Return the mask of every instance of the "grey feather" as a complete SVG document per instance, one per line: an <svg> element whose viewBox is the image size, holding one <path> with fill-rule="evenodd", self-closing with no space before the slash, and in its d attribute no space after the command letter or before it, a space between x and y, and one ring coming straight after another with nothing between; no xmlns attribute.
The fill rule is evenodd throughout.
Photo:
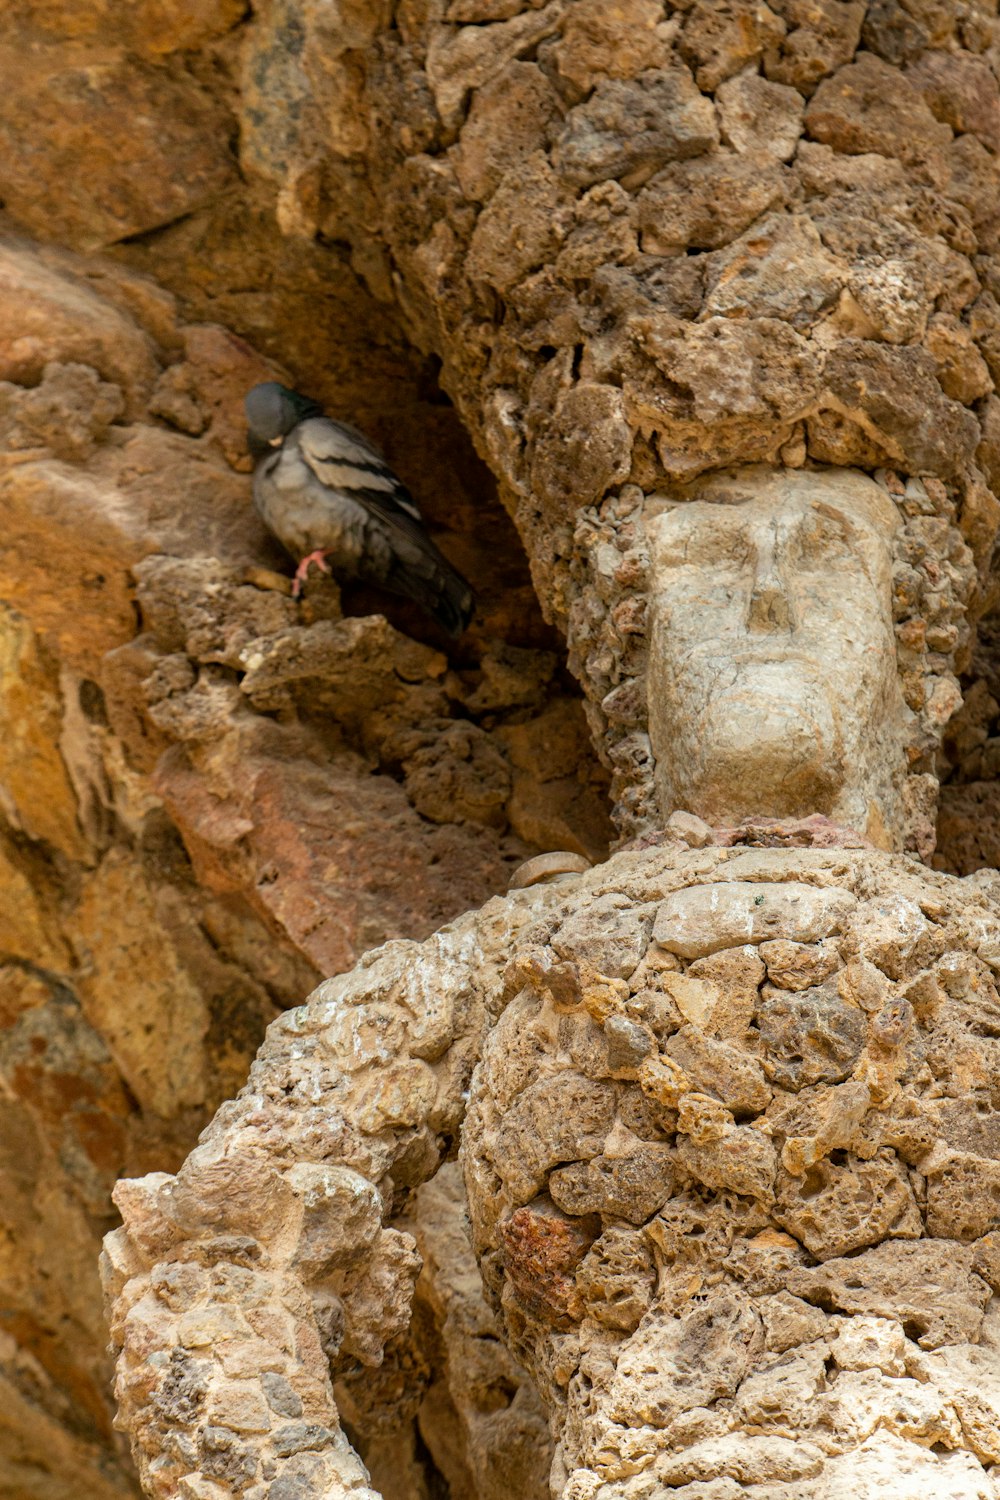
<svg viewBox="0 0 1000 1500"><path fill-rule="evenodd" d="M474 594L462 576L448 563L425 530L415 502L376 446L353 427L324 416L314 402L274 382L252 389L246 400L251 451L257 460L253 484L254 504L269 530L297 560L322 551L338 579L371 582L415 600L448 631L456 636L469 624Z"/></svg>

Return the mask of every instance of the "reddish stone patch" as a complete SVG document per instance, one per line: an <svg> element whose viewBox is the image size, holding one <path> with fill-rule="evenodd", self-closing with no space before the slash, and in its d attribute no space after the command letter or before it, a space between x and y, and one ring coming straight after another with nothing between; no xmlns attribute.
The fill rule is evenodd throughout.
<svg viewBox="0 0 1000 1500"><path fill-rule="evenodd" d="M519 1208L499 1228L506 1273L519 1301L527 1313L550 1324L564 1323L571 1317L571 1305L575 1292L575 1280L571 1274L596 1238L596 1228L591 1228L587 1220L569 1218L547 1201L542 1205L534 1204Z"/></svg>

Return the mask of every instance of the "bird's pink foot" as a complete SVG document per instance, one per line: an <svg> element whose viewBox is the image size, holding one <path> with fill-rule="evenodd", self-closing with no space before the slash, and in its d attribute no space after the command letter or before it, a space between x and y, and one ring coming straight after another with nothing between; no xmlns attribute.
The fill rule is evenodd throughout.
<svg viewBox="0 0 1000 1500"><path fill-rule="evenodd" d="M318 549L304 557L299 563L295 572L292 592L293 598L298 599L307 576L310 564L314 564L323 572L330 575L331 570L325 559L328 551Z"/></svg>

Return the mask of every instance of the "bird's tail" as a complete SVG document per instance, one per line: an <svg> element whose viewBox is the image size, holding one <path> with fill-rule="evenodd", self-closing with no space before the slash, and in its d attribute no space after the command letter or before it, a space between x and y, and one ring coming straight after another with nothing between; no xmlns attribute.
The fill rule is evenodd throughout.
<svg viewBox="0 0 1000 1500"><path fill-rule="evenodd" d="M474 595L470 586L463 577L442 558L434 580L437 597L429 606L431 615L453 637L461 636L471 620L474 608Z"/></svg>
<svg viewBox="0 0 1000 1500"><path fill-rule="evenodd" d="M373 581L415 601L451 635L457 637L466 629L472 616L474 605L474 594L469 584L444 556L433 540L413 523L397 536L389 572L370 575Z"/></svg>

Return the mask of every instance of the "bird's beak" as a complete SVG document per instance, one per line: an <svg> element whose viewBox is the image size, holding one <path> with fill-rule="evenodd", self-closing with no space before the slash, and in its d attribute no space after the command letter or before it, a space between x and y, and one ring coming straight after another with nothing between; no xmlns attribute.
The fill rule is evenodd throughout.
<svg viewBox="0 0 1000 1500"><path fill-rule="evenodd" d="M268 441L270 447L280 447L283 442L283 437L280 436Z"/></svg>

